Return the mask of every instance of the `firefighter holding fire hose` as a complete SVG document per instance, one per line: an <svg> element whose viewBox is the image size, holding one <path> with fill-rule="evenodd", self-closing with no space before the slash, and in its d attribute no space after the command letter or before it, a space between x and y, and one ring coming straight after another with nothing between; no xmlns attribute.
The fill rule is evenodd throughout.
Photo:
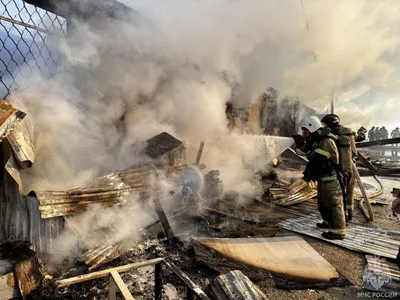
<svg viewBox="0 0 400 300"><path fill-rule="evenodd" d="M365 139L366 128L361 127L357 133L352 131L350 128L345 127L340 124L340 118L334 114L328 114L321 119L322 124L331 129L331 133L337 137L337 145L339 153L339 171L343 178L345 193L344 205L347 210L347 218L350 222L353 218L354 204L354 195L355 177L353 173L353 161L357 156L357 151L355 142L361 141Z"/></svg>
<svg viewBox="0 0 400 300"><path fill-rule="evenodd" d="M309 161L303 173L305 182L318 181L317 199L318 197L318 207L322 217L323 223L316 223L317 227L328 230L327 232L323 232L322 236L328 239L344 239L346 232L346 224L343 203L342 190L340 185L338 172L339 162L339 153L336 145L335 136L331 134L329 128L324 128L318 117L312 116L303 119L300 123L302 134L293 136L296 143L296 151L300 150L304 156L305 154Z"/></svg>

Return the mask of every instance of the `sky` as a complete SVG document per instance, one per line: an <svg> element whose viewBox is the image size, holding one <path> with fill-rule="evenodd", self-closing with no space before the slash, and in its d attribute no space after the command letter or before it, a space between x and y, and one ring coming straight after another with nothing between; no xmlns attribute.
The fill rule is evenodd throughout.
<svg viewBox="0 0 400 300"><path fill-rule="evenodd" d="M385 123L389 126L396 126L397 116L392 113L387 114L385 108L396 108L396 94L391 91L395 85L389 81L388 74L394 72L377 60L384 56L395 56L396 52L390 53L389 48L398 49L398 41L384 36L388 34L387 26L391 21L394 32L398 27L398 18L393 16L398 8L392 1L374 1L354 0L342 1L320 0L303 0L303 8L300 0L287 0L283 2L271 0L269 5L261 5L259 1L253 0L248 4L255 7L260 6L260 10L267 9L281 19L291 19L287 23L273 19L269 23L272 30L266 33L270 35L273 29L280 37L271 37L280 45L273 49L269 46L268 55L257 55L256 51L261 52L265 50L262 46L253 49L252 55L244 56L242 65L253 65L257 63L254 59L261 60L259 65L271 71L267 72L262 69L250 68L251 72L257 76L244 76L244 84L260 90L259 86L268 81L270 85L285 90L293 96L299 96L302 101L321 112L326 111L330 101L331 88L334 84L328 83L336 76L335 67L343 80L350 81L349 85L342 85L336 89L337 100L335 107L339 113L343 114L345 120L350 111L361 119L360 123L370 126L374 123ZM230 18L236 17L241 27L261 26L254 23L243 23L235 10L241 8L240 1L221 1L196 3L174 0L165 3L158 1L120 0L146 17L157 19L156 26L172 26L174 22L187 22L189 28L197 31L202 35L207 34L190 23L191 19L198 21L197 27L215 25L221 27L221 38L227 33L224 27L229 26ZM4 9L4 0L0 6L0 14L25 22L38 24L40 17L44 13L40 8L36 12L30 4L23 4L23 0L16 0L6 3L8 13ZM374 89L386 84L385 78L388 79L388 93L381 93L380 98L372 97L364 97L364 103L352 103L362 88ZM221 17L226 17L227 21L215 21L212 12L208 21L197 20L193 11L198 9L198 16L206 15L207 10L218 12L226 6L226 13ZM356 81L360 79L356 74L357 69L365 73L376 72L378 80L369 74L370 82L360 85ZM319 81L325 76L327 78L314 87L319 93L310 93L309 80ZM354 64L354 70L342 66L351 64L359 57L364 59ZM245 29L239 27L231 28L242 34L247 34ZM306 65L301 63L308 55L312 60ZM381 47L367 47L375 43L384 45ZM2 22L6 29L12 28L9 23ZM294 42L299 45L297 50L292 52ZM305 47L307 55L298 55ZM212 41L209 37L204 36L204 42ZM392 59L394 67L398 67L397 61ZM30 19L28 12L33 14L33 23ZM365 52L371 52L370 56L363 56ZM365 7L370 7L372 11L365 11ZM386 107L380 107L378 103L384 103ZM244 9L243 14L252 12ZM294 89L287 88L288 82ZM282 85L282 79L289 81ZM389 13L392 5L394 13ZM331 36L330 41L323 36ZM186 32L179 29L178 34ZM13 28L12 33L19 34ZM24 34L29 37L28 30ZM351 120L346 122L353 125ZM342 48L336 47L339 43ZM361 117L367 114L368 118ZM0 31L5 29L0 26ZM246 75L246 70L241 71Z"/></svg>

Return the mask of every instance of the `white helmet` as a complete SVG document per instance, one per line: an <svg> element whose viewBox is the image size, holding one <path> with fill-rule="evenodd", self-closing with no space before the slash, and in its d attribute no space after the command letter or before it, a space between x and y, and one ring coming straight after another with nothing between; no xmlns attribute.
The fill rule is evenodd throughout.
<svg viewBox="0 0 400 300"><path fill-rule="evenodd" d="M299 124L299 126L302 130L304 128L308 130L312 133L313 133L322 128L323 126L320 120L317 116L309 116L311 117L306 117L301 120Z"/></svg>

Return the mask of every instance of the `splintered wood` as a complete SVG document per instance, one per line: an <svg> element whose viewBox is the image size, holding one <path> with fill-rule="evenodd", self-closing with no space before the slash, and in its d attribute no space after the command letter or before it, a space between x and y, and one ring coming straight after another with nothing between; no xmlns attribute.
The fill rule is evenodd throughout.
<svg viewBox="0 0 400 300"><path fill-rule="evenodd" d="M26 259L17 263L14 267L14 272L17 282L19 288L22 296L25 297L31 293L34 290L40 286L43 276L40 270L40 263L36 257L31 257L33 258Z"/></svg>
<svg viewBox="0 0 400 300"><path fill-rule="evenodd" d="M119 257L120 257L120 252L119 254L118 246L98 246L89 250L83 254L82 255L79 260L83 262L88 266L88 270L91 271L106 263L111 261Z"/></svg>
<svg viewBox="0 0 400 300"><path fill-rule="evenodd" d="M194 238L195 246L196 259L218 270L219 264L228 265L230 261L245 264L254 268L261 269L280 277L299 281L316 282L328 282L339 277L338 273L333 266L328 263L322 256L300 237L296 236L287 236L285 237L263 238L226 239L208 238ZM229 261L224 261L223 257L227 258Z"/></svg>
<svg viewBox="0 0 400 300"><path fill-rule="evenodd" d="M320 216L313 214L297 218L293 218L285 220L279 223L280 227L295 232L320 239L343 247L352 250L369 254L373 254L392 259L396 258L400 244L400 231L387 230L374 227L369 227L353 224L348 224L346 236L344 240L329 240L324 238L321 234L323 230L316 227L316 223L321 222Z"/></svg>
<svg viewBox="0 0 400 300"><path fill-rule="evenodd" d="M312 182L308 184L306 181L301 180L295 182L290 185L288 184L280 183L278 187L273 187L269 188L269 191L276 200L278 200L277 204L281 206L289 206L298 203L306 201L316 197L317 193L316 186L317 188L317 183Z"/></svg>

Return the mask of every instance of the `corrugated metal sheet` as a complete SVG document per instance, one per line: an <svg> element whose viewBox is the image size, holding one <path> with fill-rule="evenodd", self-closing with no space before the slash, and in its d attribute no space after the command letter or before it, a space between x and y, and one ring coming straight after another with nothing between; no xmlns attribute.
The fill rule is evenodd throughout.
<svg viewBox="0 0 400 300"><path fill-rule="evenodd" d="M206 292L212 299L217 300L255 300L253 299L262 300L268 300L268 297L246 276L241 272L237 270L228 273L224 275L221 275L215 278L211 284L207 287Z"/></svg>
<svg viewBox="0 0 400 300"><path fill-rule="evenodd" d="M363 278L364 288L370 290L374 291L387 292L396 292L400 291L400 272L398 267L395 263L389 262L383 258L366 255L367 265L365 269L363 274Z"/></svg>
<svg viewBox="0 0 400 300"><path fill-rule="evenodd" d="M78 188L63 192L51 191L35 192L40 204L40 210L43 218L71 215L83 210L89 205L99 203L108 206L116 204L120 204L135 198L139 193L148 191L150 187L150 177L153 171L149 168L141 167L127 171L114 173L99 179L91 184Z"/></svg>
<svg viewBox="0 0 400 300"><path fill-rule="evenodd" d="M39 253L54 254L57 248L54 245L54 241L62 232L64 228L64 219L61 217L45 219L40 218L39 204L36 198L27 196L27 197L19 196L21 197L10 199L7 201L0 201L0 224L1 228L0 235L0 240L19 239L31 241L35 246L35 250Z"/></svg>
<svg viewBox="0 0 400 300"><path fill-rule="evenodd" d="M37 198L26 196L20 196L18 184L4 168L0 174L0 240L20 239L29 240L34 244L37 252L40 253L54 254L57 248L54 245L54 240L60 235L64 228L64 219L60 218L42 219L40 215L39 204ZM0 145L0 162L3 168L12 155L12 149L6 139Z"/></svg>
<svg viewBox="0 0 400 300"><path fill-rule="evenodd" d="M140 193L150 193L152 188L151 180L158 171L154 166L148 164L131 168L127 170L110 174L84 186L66 191L44 191L34 192L29 195L35 195L40 203L40 210L42 218L50 218L60 216L72 215L84 210L89 205L99 203L108 206L122 204L127 201L135 201ZM182 179L184 171L189 168L186 164L181 166L171 167L163 171L167 177L176 180Z"/></svg>
<svg viewBox="0 0 400 300"><path fill-rule="evenodd" d="M378 255L384 257L395 259L397 255L400 244L400 231L391 230L373 227L369 227L348 223L346 236L344 240L331 240L324 238L321 234L324 230L317 228L315 224L321 221L321 216L314 214L302 217L288 219L278 223L282 228L316 238L359 252Z"/></svg>

